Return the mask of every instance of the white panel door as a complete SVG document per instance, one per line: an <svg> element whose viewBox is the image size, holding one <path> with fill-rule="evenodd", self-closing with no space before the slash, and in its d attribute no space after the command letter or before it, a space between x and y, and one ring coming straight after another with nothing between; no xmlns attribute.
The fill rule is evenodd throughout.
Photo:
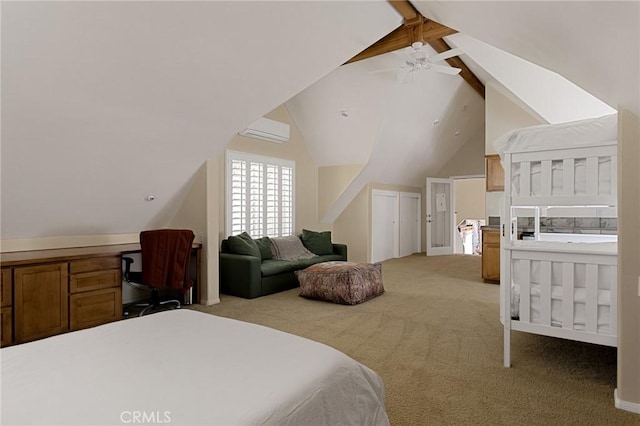
<svg viewBox="0 0 640 426"><path fill-rule="evenodd" d="M421 251L420 210L420 194L400 193L399 206L399 256L404 257Z"/></svg>
<svg viewBox="0 0 640 426"><path fill-rule="evenodd" d="M392 258L398 257L398 245L399 235L398 212L399 194L395 192L373 190L372 193L372 211L371 213L372 221L371 262L377 262Z"/></svg>
<svg viewBox="0 0 640 426"><path fill-rule="evenodd" d="M454 213L453 206L454 202L453 197L453 179L426 178L426 211L427 215L426 238L427 243L426 250L426 255L438 255L453 254L454 236Z"/></svg>

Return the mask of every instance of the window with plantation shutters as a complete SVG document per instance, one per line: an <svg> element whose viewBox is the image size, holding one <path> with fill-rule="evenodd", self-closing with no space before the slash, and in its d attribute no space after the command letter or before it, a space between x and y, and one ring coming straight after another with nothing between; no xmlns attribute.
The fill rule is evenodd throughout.
<svg viewBox="0 0 640 426"><path fill-rule="evenodd" d="M232 151L227 151L226 172L226 190L227 196L226 219L227 235L236 235L245 231L255 238L266 236L272 237L293 235L294 229L294 162L275 158L265 157Z"/></svg>

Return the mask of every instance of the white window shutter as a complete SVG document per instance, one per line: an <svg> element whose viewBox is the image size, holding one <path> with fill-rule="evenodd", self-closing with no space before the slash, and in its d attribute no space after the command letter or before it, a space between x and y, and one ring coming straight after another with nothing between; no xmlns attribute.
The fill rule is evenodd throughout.
<svg viewBox="0 0 640 426"><path fill-rule="evenodd" d="M227 212L228 218L227 225L230 236L246 231L253 237L269 236L274 237L292 235L294 231L294 163L290 161L256 156L228 151L227 155L228 179L227 187L228 201Z"/></svg>

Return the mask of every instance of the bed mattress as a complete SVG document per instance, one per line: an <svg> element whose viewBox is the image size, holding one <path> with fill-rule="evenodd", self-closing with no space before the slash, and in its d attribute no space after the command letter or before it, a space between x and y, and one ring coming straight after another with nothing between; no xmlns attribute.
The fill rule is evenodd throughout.
<svg viewBox="0 0 640 426"><path fill-rule="evenodd" d="M325 345L265 327L183 309L118 322L7 348L1 349L2 425L106 425L136 423L135 419L147 419L146 423L166 423L178 425L242 425L263 424L284 425L389 424L385 410L383 381L375 372L342 353Z"/></svg>

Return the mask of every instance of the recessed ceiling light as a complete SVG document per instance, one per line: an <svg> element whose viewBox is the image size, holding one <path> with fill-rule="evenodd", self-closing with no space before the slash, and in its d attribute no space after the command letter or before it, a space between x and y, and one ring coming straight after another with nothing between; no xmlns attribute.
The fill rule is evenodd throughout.
<svg viewBox="0 0 640 426"><path fill-rule="evenodd" d="M349 112L346 108L342 108L340 111L340 115L343 117L349 117Z"/></svg>
<svg viewBox="0 0 640 426"><path fill-rule="evenodd" d="M459 130L458 132L457 130L454 134L455 137L459 136L460 134Z"/></svg>
<svg viewBox="0 0 640 426"><path fill-rule="evenodd" d="M434 119L433 126L436 126L440 123L438 119L436 119L435 121Z"/></svg>

